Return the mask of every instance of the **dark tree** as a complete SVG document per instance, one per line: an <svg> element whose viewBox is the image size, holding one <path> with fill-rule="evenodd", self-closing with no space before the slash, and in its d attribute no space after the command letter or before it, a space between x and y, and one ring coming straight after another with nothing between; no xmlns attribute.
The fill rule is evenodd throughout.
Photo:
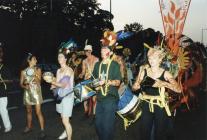
<svg viewBox="0 0 207 140"><path fill-rule="evenodd" d="M136 32L137 33L143 30L143 26L140 24L136 22L133 23L124 25L126 26L124 26L124 31Z"/></svg>
<svg viewBox="0 0 207 140"><path fill-rule="evenodd" d="M95 46L99 46L101 37L104 29L107 28L113 30L113 26L110 21L110 17L114 17L107 11L103 10L99 8L99 3L95 0L0 0L0 9L1 27L0 39L5 41L5 45L8 49L12 48L13 49L18 48L18 51L13 51L13 56L23 56L22 54L30 51L38 53L40 60L44 59L49 60L56 61L56 56L57 50L61 42L65 42L72 38L74 39L79 46L83 48L86 40L87 39L89 43ZM12 31L15 31L15 34L11 36ZM20 60L23 58L19 58Z"/></svg>

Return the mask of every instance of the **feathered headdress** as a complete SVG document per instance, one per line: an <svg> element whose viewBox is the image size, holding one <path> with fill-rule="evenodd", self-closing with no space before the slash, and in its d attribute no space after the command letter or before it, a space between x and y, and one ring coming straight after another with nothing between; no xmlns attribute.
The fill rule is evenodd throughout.
<svg viewBox="0 0 207 140"><path fill-rule="evenodd" d="M160 45L155 45L154 47L150 47L147 43L144 43L144 46L149 49L148 54L152 54L156 53L157 54L162 58L163 58L167 55L167 51L166 51L164 46L163 39Z"/></svg>
<svg viewBox="0 0 207 140"><path fill-rule="evenodd" d="M102 44L103 47L104 45L104 47L108 46L109 49L113 50L115 48L117 39L117 36L115 32L111 31L108 29L106 29L103 34L103 36L101 40L100 40Z"/></svg>

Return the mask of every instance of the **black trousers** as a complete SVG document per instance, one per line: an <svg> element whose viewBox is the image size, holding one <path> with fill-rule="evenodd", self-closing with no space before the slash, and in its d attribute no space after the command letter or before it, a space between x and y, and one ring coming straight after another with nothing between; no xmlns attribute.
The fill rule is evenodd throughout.
<svg viewBox="0 0 207 140"><path fill-rule="evenodd" d="M169 140L169 137L173 138L172 133L173 126L172 122L171 117L167 116L167 114L164 108L160 108L159 106L155 105L154 106L154 112L150 112L149 107L149 103L148 103L145 101L143 101L142 104L142 115L140 119L141 119L141 136L142 140Z"/></svg>
<svg viewBox="0 0 207 140"><path fill-rule="evenodd" d="M113 137L115 125L115 115L117 108L117 104L118 104L116 100L112 101L105 101L97 102L96 111L96 117L95 121L96 129L99 139L100 140L113 140Z"/></svg>

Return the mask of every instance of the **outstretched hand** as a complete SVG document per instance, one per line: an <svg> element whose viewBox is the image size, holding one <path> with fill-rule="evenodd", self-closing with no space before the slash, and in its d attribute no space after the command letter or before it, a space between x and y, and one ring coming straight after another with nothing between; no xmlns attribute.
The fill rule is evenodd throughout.
<svg viewBox="0 0 207 140"><path fill-rule="evenodd" d="M140 89L140 84L134 84L132 87L132 91L138 91L136 90Z"/></svg>

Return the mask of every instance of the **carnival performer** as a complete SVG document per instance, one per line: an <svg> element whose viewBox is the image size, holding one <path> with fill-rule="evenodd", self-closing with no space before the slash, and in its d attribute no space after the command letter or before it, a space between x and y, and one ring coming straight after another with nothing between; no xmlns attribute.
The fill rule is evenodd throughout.
<svg viewBox="0 0 207 140"><path fill-rule="evenodd" d="M98 58L93 55L92 52L93 50L91 45L86 45L84 49L85 54L87 58L84 59L82 63L82 71L80 75L79 76L80 78L84 78L84 80L89 80L92 75L93 70L96 63L97 61L98 63ZM89 102L91 99L92 97L92 106L91 104L93 112L93 117L95 117L96 100L96 96L91 97L89 100L84 101L84 110L85 116L89 116L91 112L90 109L91 111L90 107Z"/></svg>
<svg viewBox="0 0 207 140"><path fill-rule="evenodd" d="M135 82L132 88L135 90L141 89L141 93L142 92L139 96L140 99L143 100L142 105L141 127L141 134L142 140L150 140L152 130L154 125L154 138L152 139L159 140L167 140L167 135L169 118L171 115L171 113L169 109L168 103L166 99L166 94L165 89L169 89L175 92L179 93L181 92L181 88L170 73L164 69L160 67L160 63L161 64L164 57L165 57L165 53L161 50L153 48L149 49L149 50L147 55L149 64L143 65L140 68L140 70Z"/></svg>
<svg viewBox="0 0 207 140"><path fill-rule="evenodd" d="M41 105L43 101L41 87L41 69L36 66L37 62L36 56L30 53L29 53L23 63L21 71L20 81L20 85L24 90L23 102L26 107L27 117L27 125L24 130L23 133L25 134L31 131L32 129L32 106L35 106L36 115L37 115L39 122L41 130L41 131L39 135L40 138L44 138L45 137L44 128L44 118L41 109Z"/></svg>
<svg viewBox="0 0 207 140"><path fill-rule="evenodd" d="M118 63L111 59L112 52L112 48L109 46L103 46L101 49L101 53L102 61L95 64L94 70L93 73L93 78L100 79L99 85L101 86L96 88L97 92L97 99L96 116L95 123L96 129L99 139L100 140L112 140L115 126L115 115L118 105L119 96L118 93L118 88L121 82L121 76L120 67Z"/></svg>
<svg viewBox="0 0 207 140"><path fill-rule="evenodd" d="M12 81L8 79L11 79L11 76L8 68L5 64L4 66L3 59L3 49L1 45L0 47L0 113L4 126L5 130L3 131L6 133L11 131L12 127L9 116L7 108L8 102L8 96L7 98L8 93L7 88L7 84ZM0 128L1 130L1 125Z"/></svg>
<svg viewBox="0 0 207 140"><path fill-rule="evenodd" d="M51 89L53 89L55 91L57 89L56 93L57 92L59 92L61 94L70 93L62 99L61 102L56 104L56 110L59 114L60 113L63 125L65 129L62 134L58 137L59 140L67 138L67 140L71 140L72 136L72 127L69 119L72 115L73 106L74 102L74 93L70 91L72 91L74 83L74 74L73 69L66 65L67 59L67 54L63 52L59 52L58 57L58 61L60 65L60 67L57 71L56 76L56 80L52 81L51 84L52 84Z"/></svg>

